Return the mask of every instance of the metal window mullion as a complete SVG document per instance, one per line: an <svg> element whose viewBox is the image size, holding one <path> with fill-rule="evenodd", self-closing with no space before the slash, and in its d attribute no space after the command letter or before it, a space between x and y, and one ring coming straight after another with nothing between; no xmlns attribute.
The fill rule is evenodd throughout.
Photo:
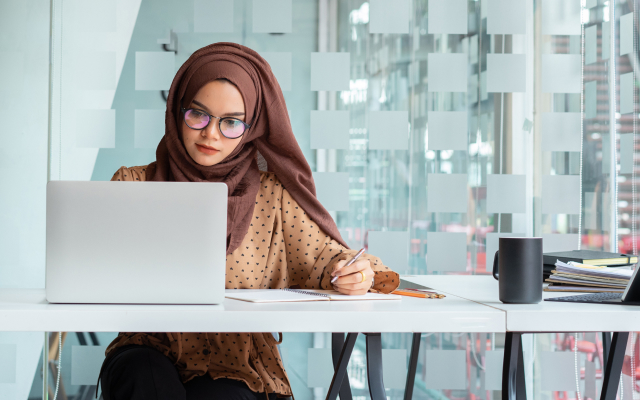
<svg viewBox="0 0 640 400"><path fill-rule="evenodd" d="M615 1L612 1L609 10L611 55L609 61L609 120L610 160L610 211L610 225L609 230L610 252L618 252L618 231L617 226L618 222L617 213L617 199L618 195L617 174L616 121L616 65L615 6Z"/></svg>

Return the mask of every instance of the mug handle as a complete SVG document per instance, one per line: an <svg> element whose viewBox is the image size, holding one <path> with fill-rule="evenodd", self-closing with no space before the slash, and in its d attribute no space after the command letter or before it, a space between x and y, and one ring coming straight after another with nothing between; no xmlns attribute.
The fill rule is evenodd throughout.
<svg viewBox="0 0 640 400"><path fill-rule="evenodd" d="M499 280L498 265L498 257L499 251L496 251L494 258L493 267L493 275L496 280Z"/></svg>

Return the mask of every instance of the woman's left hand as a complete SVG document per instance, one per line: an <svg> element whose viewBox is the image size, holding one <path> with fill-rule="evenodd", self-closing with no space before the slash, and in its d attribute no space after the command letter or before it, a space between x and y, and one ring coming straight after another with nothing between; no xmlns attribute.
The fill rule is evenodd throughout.
<svg viewBox="0 0 640 400"><path fill-rule="evenodd" d="M348 295L363 295L371 288L374 275L374 271L372 270L370 261L365 259L358 260L349 266L345 267L349 260L343 260L336 263L331 274L332 280L336 275L339 278L331 285L340 293Z"/></svg>

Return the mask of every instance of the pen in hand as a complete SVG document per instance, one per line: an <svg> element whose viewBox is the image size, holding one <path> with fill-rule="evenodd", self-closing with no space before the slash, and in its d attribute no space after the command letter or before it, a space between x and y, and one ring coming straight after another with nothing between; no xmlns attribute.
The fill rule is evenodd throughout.
<svg viewBox="0 0 640 400"><path fill-rule="evenodd" d="M363 248L361 248L358 252L343 268L351 265L352 264L364 253L365 249ZM339 276L335 276L331 281L332 285L339 277Z"/></svg>

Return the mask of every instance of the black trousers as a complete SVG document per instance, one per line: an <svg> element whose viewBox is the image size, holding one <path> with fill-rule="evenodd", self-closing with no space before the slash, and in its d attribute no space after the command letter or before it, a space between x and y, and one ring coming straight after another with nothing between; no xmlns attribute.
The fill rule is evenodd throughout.
<svg viewBox="0 0 640 400"><path fill-rule="evenodd" d="M136 345L130 345L116 349L103 363L99 379L102 386L104 400L215 400L219 399L232 400L266 400L267 396L263 393L252 392L244 382L223 378L214 380L208 375L195 378L183 385L174 365L164 354L148 346ZM276 394L269 394L267 399L272 400L276 399Z"/></svg>

